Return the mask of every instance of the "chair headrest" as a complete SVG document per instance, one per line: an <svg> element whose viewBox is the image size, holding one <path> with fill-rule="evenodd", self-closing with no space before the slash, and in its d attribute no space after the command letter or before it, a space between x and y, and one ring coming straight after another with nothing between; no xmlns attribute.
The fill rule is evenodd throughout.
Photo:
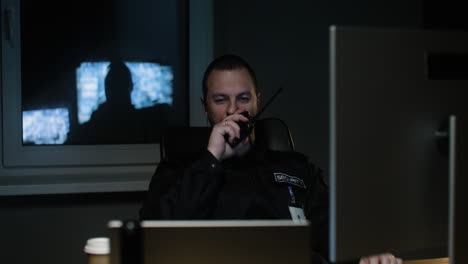
<svg viewBox="0 0 468 264"><path fill-rule="evenodd" d="M292 136L288 127L284 121L278 118L265 118L257 121L255 125L255 136L256 144L263 146L270 150L279 151L295 151L295 147L294 142Z"/></svg>

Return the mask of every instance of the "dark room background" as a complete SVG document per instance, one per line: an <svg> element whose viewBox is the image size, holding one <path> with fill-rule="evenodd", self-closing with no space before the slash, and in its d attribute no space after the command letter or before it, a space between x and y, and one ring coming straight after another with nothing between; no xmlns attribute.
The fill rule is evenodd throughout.
<svg viewBox="0 0 468 264"><path fill-rule="evenodd" d="M285 88L283 92L269 108L264 116L277 116L287 121L295 140L297 150L305 152L313 162L324 168L328 166L328 29L331 24L343 25L402 28L452 28L466 24L465 19L454 19L450 22L440 17L446 13L451 14L458 10L445 2L439 2L437 6L429 2L400 0L387 1L356 0L308 1L292 0L288 1L227 0L223 1L190 1L190 11L206 8L213 10L211 27L192 29L191 38L205 35L204 31L213 29L213 56L229 53L236 53L246 58L257 71L260 89L265 100L281 85ZM107 235L106 222L112 219L136 219L145 192L122 192L115 193L73 194L0 197L0 222L2 226L0 242L0 259L2 263L15 263L82 264L87 262L83 249L87 238ZM191 115L191 125L206 125L201 109L199 113ZM199 98L190 98L190 104L199 104ZM207 18L192 16L191 21L203 20ZM194 72L202 72L205 64ZM446 6L442 13L440 5ZM198 85L190 89L199 89ZM192 111L198 107L191 106Z"/></svg>

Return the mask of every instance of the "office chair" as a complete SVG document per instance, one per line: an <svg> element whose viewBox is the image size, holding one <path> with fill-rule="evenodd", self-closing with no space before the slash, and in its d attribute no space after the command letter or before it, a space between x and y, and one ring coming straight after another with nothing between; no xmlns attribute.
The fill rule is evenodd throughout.
<svg viewBox="0 0 468 264"><path fill-rule="evenodd" d="M210 127L169 127L164 129L160 144L160 154L161 160L178 161L188 161L195 157L198 153L204 149L206 149L211 129ZM271 150L278 151L295 151L294 142L290 131L285 122L277 118L265 118L257 121L255 125L256 144Z"/></svg>

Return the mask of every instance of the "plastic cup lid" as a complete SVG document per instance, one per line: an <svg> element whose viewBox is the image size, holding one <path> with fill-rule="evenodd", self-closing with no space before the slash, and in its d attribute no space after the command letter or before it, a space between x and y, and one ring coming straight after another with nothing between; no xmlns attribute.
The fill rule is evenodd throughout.
<svg viewBox="0 0 468 264"><path fill-rule="evenodd" d="M98 254L100 255L109 254L110 252L109 238L103 237L97 237L99 238L94 238L88 239L86 244L84 248L85 253L92 254Z"/></svg>

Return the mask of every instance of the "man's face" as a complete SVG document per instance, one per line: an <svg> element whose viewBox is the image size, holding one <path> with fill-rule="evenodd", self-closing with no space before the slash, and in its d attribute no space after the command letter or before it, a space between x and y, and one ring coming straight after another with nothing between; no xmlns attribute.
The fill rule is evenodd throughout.
<svg viewBox="0 0 468 264"><path fill-rule="evenodd" d="M258 96L255 91L255 87L252 79L249 73L246 69L236 69L234 70L215 70L210 73L207 82L207 91L206 98L204 98L205 104L205 112L211 125L217 124L230 115L246 111L250 112L250 116L256 116L258 109Z"/></svg>

